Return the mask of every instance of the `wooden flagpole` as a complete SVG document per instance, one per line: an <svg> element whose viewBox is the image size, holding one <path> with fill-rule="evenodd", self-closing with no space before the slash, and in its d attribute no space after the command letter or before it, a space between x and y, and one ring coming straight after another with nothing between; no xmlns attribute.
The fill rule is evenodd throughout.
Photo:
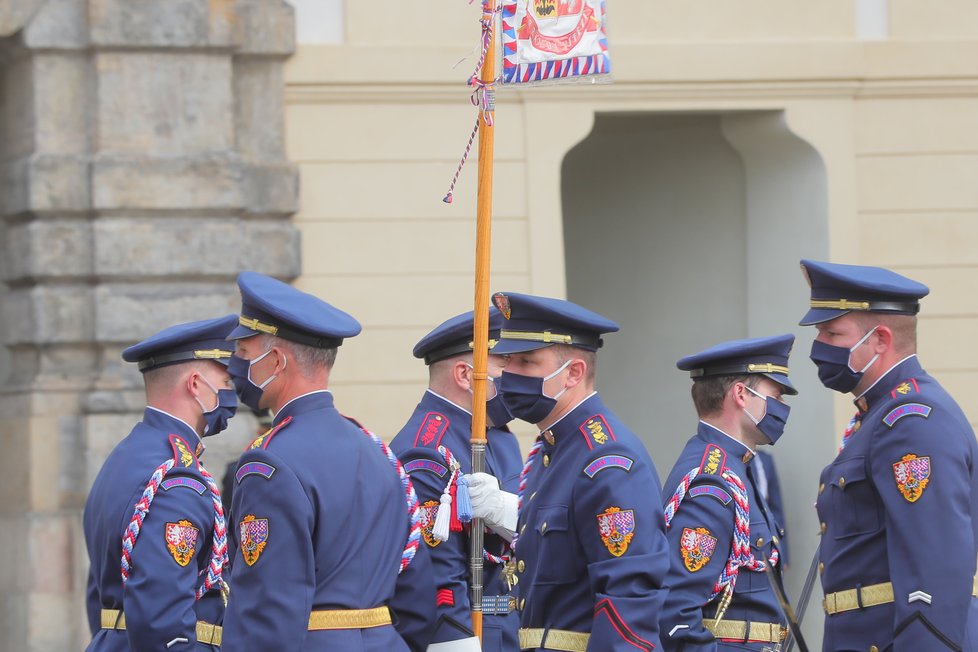
<svg viewBox="0 0 978 652"><path fill-rule="evenodd" d="M473 400L471 440L472 472L481 472L485 470L486 431L486 405L488 350L489 302L494 142L494 89L496 58L495 12L492 5L498 0L483 0L483 29L489 40L480 72L477 92L480 96L479 139L474 309L473 364ZM473 519L471 524L470 545L472 631L482 640L483 555L484 533L481 519Z"/></svg>

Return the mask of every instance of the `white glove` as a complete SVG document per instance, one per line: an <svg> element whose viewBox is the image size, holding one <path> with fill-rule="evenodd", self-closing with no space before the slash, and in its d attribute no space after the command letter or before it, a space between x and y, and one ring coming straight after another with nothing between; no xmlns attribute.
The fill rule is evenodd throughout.
<svg viewBox="0 0 978 652"><path fill-rule="evenodd" d="M473 516L482 519L485 525L508 541L512 540L516 529L518 516L517 509L518 497L514 494L500 490L498 481L494 476L484 473L465 474Z"/></svg>

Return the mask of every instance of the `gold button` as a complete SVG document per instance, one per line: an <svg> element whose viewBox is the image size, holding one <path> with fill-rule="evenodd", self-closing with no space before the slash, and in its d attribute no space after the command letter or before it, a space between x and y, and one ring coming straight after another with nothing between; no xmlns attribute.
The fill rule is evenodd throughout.
<svg viewBox="0 0 978 652"><path fill-rule="evenodd" d="M759 537L757 540L755 545L758 547L760 547L764 545L764 541L765 541L763 537Z"/></svg>
<svg viewBox="0 0 978 652"><path fill-rule="evenodd" d="M823 483L822 482L819 486L818 493L821 495L823 493L825 488L825 484Z"/></svg>
<svg viewBox="0 0 978 652"><path fill-rule="evenodd" d="M822 522L820 525L820 530L821 534L825 534L827 529L827 527L826 523Z"/></svg>
<svg viewBox="0 0 978 652"><path fill-rule="evenodd" d="M839 486L843 488L845 487L846 482L845 478L840 476L839 481Z"/></svg>
<svg viewBox="0 0 978 652"><path fill-rule="evenodd" d="M820 575L824 574L824 563L822 563L820 562L818 566L819 573Z"/></svg>
<svg viewBox="0 0 978 652"><path fill-rule="evenodd" d="M522 573L525 569L525 564L524 560L520 559L517 564L517 570Z"/></svg>
<svg viewBox="0 0 978 652"><path fill-rule="evenodd" d="M869 647L869 652L879 652L879 648L877 646L873 645Z"/></svg>
<svg viewBox="0 0 978 652"><path fill-rule="evenodd" d="M545 533L547 529L548 525L547 522L544 522L541 526L541 533Z"/></svg>
<svg viewBox="0 0 978 652"><path fill-rule="evenodd" d="M543 465L544 467L548 467L550 462L550 456L545 454L543 458Z"/></svg>
<svg viewBox="0 0 978 652"><path fill-rule="evenodd" d="M525 605L525 598L522 598L521 597L519 606L520 610L523 610Z"/></svg>
<svg viewBox="0 0 978 652"><path fill-rule="evenodd" d="M772 535L772 544L773 542L776 546L779 542L779 540L777 536Z"/></svg>
<svg viewBox="0 0 978 652"><path fill-rule="evenodd" d="M854 433L860 429L861 425L861 420L860 422L856 422L854 425L853 430Z"/></svg>

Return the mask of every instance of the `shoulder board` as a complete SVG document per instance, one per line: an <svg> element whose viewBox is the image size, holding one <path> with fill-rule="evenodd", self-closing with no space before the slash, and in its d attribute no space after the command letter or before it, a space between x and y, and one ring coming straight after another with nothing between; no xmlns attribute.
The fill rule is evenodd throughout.
<svg viewBox="0 0 978 652"><path fill-rule="evenodd" d="M718 475L725 469L726 453L721 447L714 444L709 444L704 453L699 470L700 474L711 475Z"/></svg>
<svg viewBox="0 0 978 652"><path fill-rule="evenodd" d="M905 403L894 408L885 415L882 420L888 427L892 428L897 421L906 416L919 416L927 419L932 411L932 407L921 403Z"/></svg>
<svg viewBox="0 0 978 652"><path fill-rule="evenodd" d="M245 476L254 475L258 475L266 479L270 479L275 471L275 467L266 463L255 461L250 461L239 465L235 473L235 477L236 483L240 483Z"/></svg>
<svg viewBox="0 0 978 652"><path fill-rule="evenodd" d="M590 462L584 469L584 474L593 479L597 473L610 468L617 468L629 472L634 463L634 459L621 455L605 455Z"/></svg>
<svg viewBox="0 0 978 652"><path fill-rule="evenodd" d="M920 393L920 388L915 378L911 378L903 381L896 386L890 393L892 398L896 399L911 393Z"/></svg>
<svg viewBox="0 0 978 652"><path fill-rule="evenodd" d="M169 439L173 452L173 458L175 462L175 466L191 467L196 465L196 458L189 444L186 440L175 434L170 434Z"/></svg>
<svg viewBox="0 0 978 652"><path fill-rule="evenodd" d="M446 466L436 461L425 458L411 460L403 465L404 470L410 474L416 471L426 471L434 474L441 478L445 476L448 471Z"/></svg>
<svg viewBox="0 0 978 652"><path fill-rule="evenodd" d="M185 476L173 476L163 480L160 485L163 490L168 491L173 488L178 487L185 487L195 491L202 496L206 489L205 485L201 482L193 478Z"/></svg>
<svg viewBox="0 0 978 652"><path fill-rule="evenodd" d="M589 450L594 450L595 445L604 445L610 440L615 441L616 439L612 430L603 415L597 414L586 420L579 428L588 446Z"/></svg>
<svg viewBox="0 0 978 652"><path fill-rule="evenodd" d="M414 441L414 447L429 447L436 448L441 445L441 441L450 424L450 420L443 414L436 412L428 412L425 416L416 434Z"/></svg>
<svg viewBox="0 0 978 652"><path fill-rule="evenodd" d="M292 421L293 417L289 416L276 426L267 431L253 440L245 450L267 449L268 446L272 438Z"/></svg>
<svg viewBox="0 0 978 652"><path fill-rule="evenodd" d="M688 492L689 497L693 498L701 496L710 496L720 501L723 505L727 505L732 501L732 497L729 492L722 488L713 484L698 484L691 487Z"/></svg>

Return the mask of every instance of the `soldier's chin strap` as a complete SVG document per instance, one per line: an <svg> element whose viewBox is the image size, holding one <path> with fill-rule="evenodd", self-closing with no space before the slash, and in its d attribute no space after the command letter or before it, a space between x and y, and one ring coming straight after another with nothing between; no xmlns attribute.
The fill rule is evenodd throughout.
<svg viewBox="0 0 978 652"><path fill-rule="evenodd" d="M800 624L781 586L780 579L777 575L769 559L762 553L764 571L774 593L783 614L788 624L789 631L789 635L793 636L792 642L797 641L800 652L809 652L808 648L801 633ZM791 649L786 645L785 652Z"/></svg>

